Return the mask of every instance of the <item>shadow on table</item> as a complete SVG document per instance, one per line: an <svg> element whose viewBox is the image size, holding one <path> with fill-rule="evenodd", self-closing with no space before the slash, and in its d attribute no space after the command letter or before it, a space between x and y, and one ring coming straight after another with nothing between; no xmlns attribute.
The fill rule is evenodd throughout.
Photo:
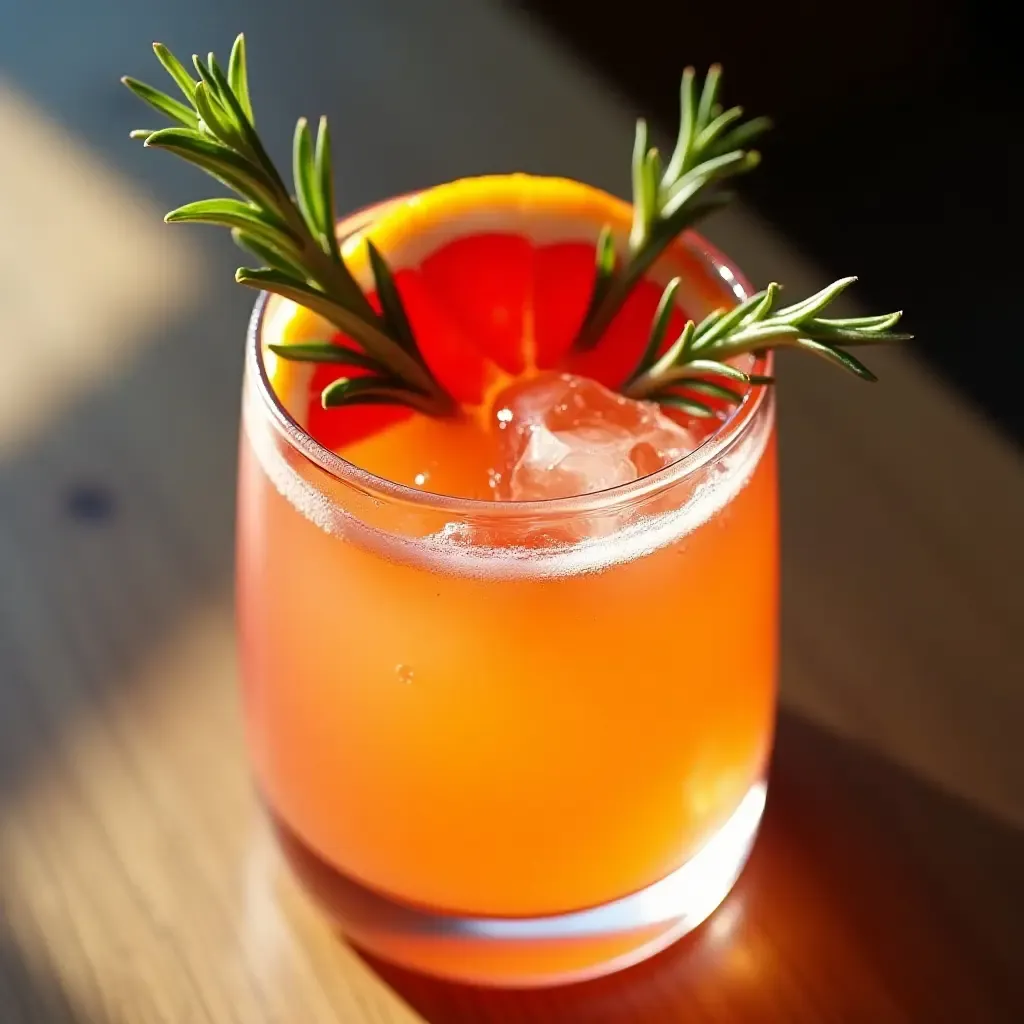
<svg viewBox="0 0 1024 1024"><path fill-rule="evenodd" d="M59 982L45 971L35 971L26 961L24 954L6 934L2 914L0 914L0 1020L7 1024L89 1024L89 1018L80 1008L76 1008Z"/></svg>
<svg viewBox="0 0 1024 1024"><path fill-rule="evenodd" d="M1024 861L1024 835L921 782L899 767L837 738L791 713L783 713L766 817L749 866L725 905L698 932L651 960L615 976L569 987L536 991L489 990L434 981L366 957L373 967L429 1024L490 1021L572 1024L629 1024L660 1021L728 1021L732 1024L851 1022L1010 1022L1024 1019L1024 986L1014 970L1014 953L1024 947L1024 901L1019 871ZM914 851L930 846L939 851L926 859ZM934 866L928 875L921 874L922 863ZM944 897L956 892L955 906Z"/></svg>
<svg viewBox="0 0 1024 1024"><path fill-rule="evenodd" d="M67 758L76 732L124 697L151 656L196 605L227 598L232 571L234 467L238 417L238 367L243 309L218 346L210 346L211 320L168 325L136 362L66 409L24 446L0 459L0 1024L78 1024L129 1019L94 1015L65 990L37 924L27 919L17 870L24 848L8 863L4 839L31 844L17 824L26 795L54 761ZM37 888L33 895L59 904L59 882L50 893ZM197 364L207 372L200 382L188 368ZM190 403L179 400L193 382ZM215 321L228 314L213 310Z"/></svg>

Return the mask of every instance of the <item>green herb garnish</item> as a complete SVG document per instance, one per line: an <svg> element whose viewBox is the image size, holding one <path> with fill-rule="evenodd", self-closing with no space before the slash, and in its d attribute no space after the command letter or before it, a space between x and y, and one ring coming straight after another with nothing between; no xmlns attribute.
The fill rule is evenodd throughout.
<svg viewBox="0 0 1024 1024"><path fill-rule="evenodd" d="M751 170L761 161L759 153L746 147L772 125L764 116L744 121L741 106L723 110L717 101L722 68L714 64L708 71L698 97L693 67L684 71L681 84L680 123L675 149L664 168L659 151L648 144L648 126L643 118L637 120L632 165L633 217L626 259L620 263L609 226L603 230L596 246L596 276L590 303L575 343L583 351L596 345L634 287L673 240L707 214L730 202L733 194L716 188L721 182Z"/></svg>
<svg viewBox="0 0 1024 1024"><path fill-rule="evenodd" d="M339 346L274 346L281 357L333 362L366 371L366 375L334 382L322 395L325 406L388 402L405 404L432 415L452 413L456 404L432 375L417 346L390 271L383 257L367 242L374 282L383 311L377 313L345 264L338 246L329 134L326 118L321 118L315 140L304 118L297 123L293 149L294 199L256 133L248 86L244 38L239 34L232 49L226 75L211 52L206 60L193 56L197 81L164 45L154 44L154 53L182 92L186 104L128 76L121 81L146 103L175 122L175 127L131 132L148 147L168 150L212 175L241 198L219 198L190 203L165 215L168 222L201 222L229 227L235 242L267 264L259 269L240 268L236 273L237 282L289 298L327 319L360 347L361 351Z"/></svg>
<svg viewBox="0 0 1024 1024"><path fill-rule="evenodd" d="M660 357L674 294L681 280L675 277L663 292L643 356L621 391L631 397L676 406L695 416L712 416L713 409L700 399L706 394L737 403L743 396L722 381L747 385L773 383L773 378L748 374L725 362L733 356L792 346L813 353L870 382L878 378L844 348L909 340L913 336L892 330L901 318L901 312L830 320L819 316L856 278L847 276L800 302L776 309L781 289L775 282L732 309L716 309L699 323L689 320L680 334Z"/></svg>
<svg viewBox="0 0 1024 1024"><path fill-rule="evenodd" d="M420 351L385 257L367 240L368 258L381 311L377 312L343 260L337 238L329 133L326 118L321 118L315 138L304 118L297 122L293 147L294 198L270 159L256 131L248 85L244 36L236 37L225 74L211 52L205 62L194 55L195 78L165 46L154 44L155 55L180 89L185 103L132 78L121 79L135 94L174 123L174 127L131 132L148 147L172 151L228 186L239 198L215 198L187 204L165 215L168 222L203 222L229 227L235 242L265 263L260 269L239 268L237 282L280 295L314 311L342 331L358 348L318 342L269 346L277 355L292 360L337 364L360 373L334 381L321 393L324 407L401 403L431 415L448 415L458 405L435 378ZM680 126L674 150L665 166L656 148L649 146L646 121L638 120L633 155L633 218L626 256L618 256L610 227L603 229L596 244L596 273L591 299L575 343L578 349L593 348L643 275L682 232L732 197L718 185L757 166L759 154L747 146L771 125L765 117L744 121L741 107L724 110L718 102L721 67L711 66L698 93L694 69L688 68L682 76ZM643 357L621 390L629 396L676 406L695 416L715 415L707 396L737 403L743 396L734 385L768 384L771 379L748 374L726 362L734 356L788 346L810 351L869 381L876 377L844 348L903 340L912 336L892 330L901 313L830 320L818 316L855 278L843 278L804 301L776 310L780 287L776 283L731 310L719 309L698 324L691 321L662 353L678 279L664 290Z"/></svg>

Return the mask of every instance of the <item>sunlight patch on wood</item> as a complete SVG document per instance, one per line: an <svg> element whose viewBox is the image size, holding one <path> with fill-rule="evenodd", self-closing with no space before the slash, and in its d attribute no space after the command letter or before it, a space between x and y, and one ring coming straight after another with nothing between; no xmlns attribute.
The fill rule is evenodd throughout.
<svg viewBox="0 0 1024 1024"><path fill-rule="evenodd" d="M188 239L162 226L162 211L17 90L0 78L0 261L0 337L3 347L3 371L0 375L0 455L11 450L53 418L62 407L108 375L146 343L156 326L183 306L192 306L199 294L200 277L198 251Z"/></svg>

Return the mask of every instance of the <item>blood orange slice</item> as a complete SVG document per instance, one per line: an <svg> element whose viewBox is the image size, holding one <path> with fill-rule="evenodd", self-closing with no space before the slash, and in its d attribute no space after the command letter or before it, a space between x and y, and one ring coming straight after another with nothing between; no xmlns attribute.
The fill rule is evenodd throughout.
<svg viewBox="0 0 1024 1024"><path fill-rule="evenodd" d="M722 290L709 277L707 269L681 242L675 242L635 289L596 347L584 353L571 348L584 315L594 282L594 243L607 223L624 252L632 207L601 190L570 180L517 174L457 180L390 203L369 225L344 240L343 255L354 276L367 291L373 288L366 243L371 240L389 262L420 350L435 377L460 404L464 413L453 420L426 422L426 418L395 406L323 410L318 399L323 386L348 372L336 366L292 363L265 353L273 387L294 417L320 442L367 469L403 483L445 493L488 497L486 465L494 450L477 435L488 428L481 420L493 395L515 381L548 369L561 369L592 378L612 388L621 384L641 353L664 283L674 275L683 279L667 338L677 335L690 311L697 317L722 301ZM264 330L264 344L330 339L341 345L350 343L319 317L284 300L273 299ZM456 460L438 457L458 445Z"/></svg>

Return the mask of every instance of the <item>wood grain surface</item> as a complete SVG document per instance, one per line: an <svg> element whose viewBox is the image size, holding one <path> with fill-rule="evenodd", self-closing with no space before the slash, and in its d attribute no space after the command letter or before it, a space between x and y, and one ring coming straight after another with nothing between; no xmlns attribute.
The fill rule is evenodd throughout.
<svg viewBox="0 0 1024 1024"><path fill-rule="evenodd" d="M94 4L17 4L0 43L0 181L21 183L0 196L0 343L11 352L0 387L0 1023L15 1024L291 1024L752 1022L1012 1022L1024 1019L1024 671L1020 635L1024 620L1024 478L1021 457L903 353L881 353L873 361L884 381L872 390L801 360L784 360L780 398L784 537L783 707L764 831L736 891L703 929L653 960L613 978L544 992L500 993L437 983L364 958L331 932L284 873L250 788L239 728L231 600L233 506L240 353L248 298L228 285L232 256L222 238L161 228L160 211L199 193L189 170L129 147L124 133L146 120L115 83L120 72L155 78L144 50L152 37L186 50L225 47L236 28L248 30L257 104L277 153L296 114L328 110L340 140L339 191L349 206L460 174L515 167L574 175L620 191L627 182L631 111L504 7L472 0L309 0L302 14L267 4L95 0ZM822 284L820 273L744 210L730 211L708 231L758 282L780 277L797 290ZM51 200L28 207L35 182ZM41 65L44 47L65 57Z"/></svg>

